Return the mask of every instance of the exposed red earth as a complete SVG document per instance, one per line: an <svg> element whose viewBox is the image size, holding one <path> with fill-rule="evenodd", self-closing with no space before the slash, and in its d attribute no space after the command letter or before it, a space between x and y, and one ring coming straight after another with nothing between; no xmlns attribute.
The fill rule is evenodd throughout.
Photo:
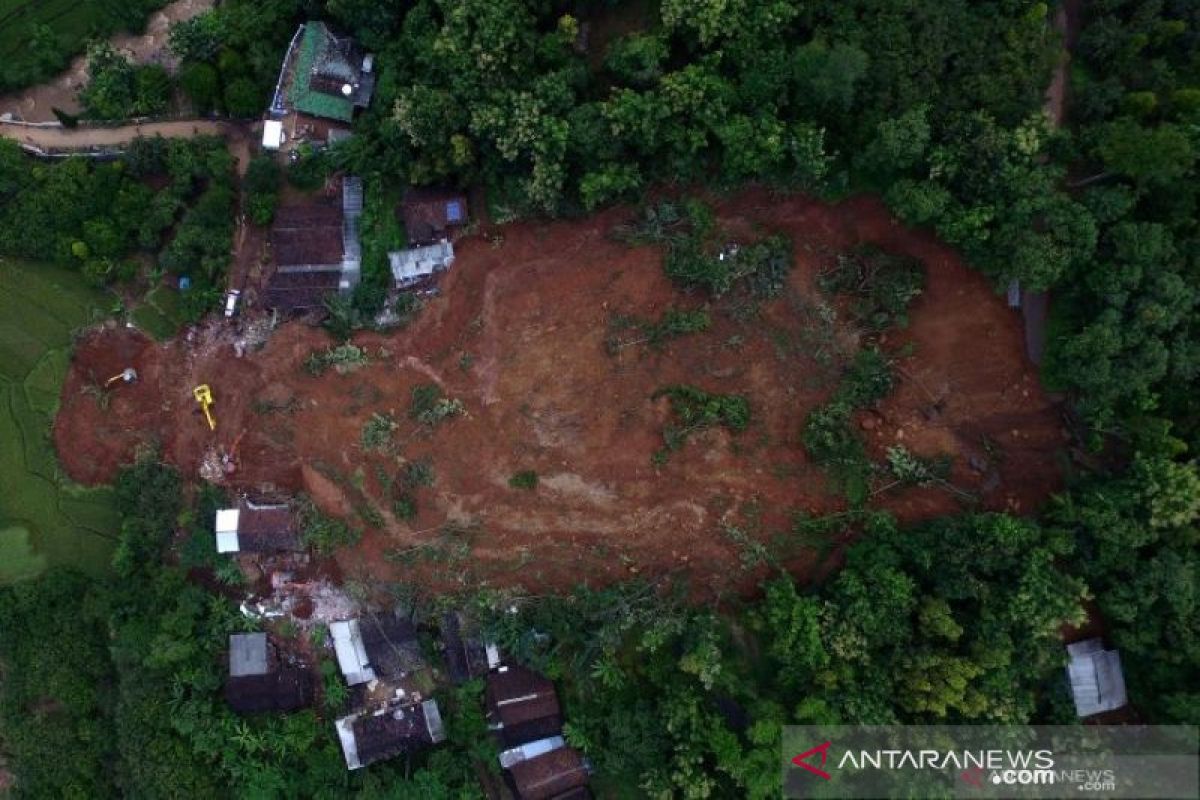
<svg viewBox="0 0 1200 800"><path fill-rule="evenodd" d="M536 591L679 571L705 594L750 585L724 521L763 541L787 527L793 510L824 514L844 507L799 443L806 412L829 397L837 381L813 356L814 277L837 254L865 242L922 259L927 269L927 289L911 308L909 328L886 336L884 349L901 356L898 388L878 408L855 419L876 461L895 443L923 456L953 456L952 483L988 508L1030 513L1060 486L1059 452L1066 446L1061 424L1024 353L1020 318L955 252L928 233L900 227L875 198L855 198L836 205L751 190L714 202L721 224L741 238L780 232L792 237L797 261L785 296L764 306L759 318L738 322L725 306L714 307L710 331L671 341L660 350L633 343L612 356L607 347L617 314L655 320L669 307L696 307L704 298L679 292L663 274L661 248L622 245L610 233L631 212L618 208L581 221L521 223L487 230L458 242L456 263L416 322L396 334L356 336L372 360L358 371L310 376L301 367L306 356L331 344L325 333L296 322L280 326L263 349L235 357L233 324L222 322L160 346L128 328L89 333L76 348L54 433L67 473L84 484L108 481L142 444L158 443L167 460L194 477L207 450L238 445L239 468L228 481L233 487L308 493L324 510L361 522L364 508L381 511L386 523L337 556L348 579L488 583ZM694 436L660 468L651 463L670 409L650 395L674 382L747 396L752 408L752 425L738 436L717 428ZM909 521L954 512L962 500L943 488L908 488L879 493L871 502ZM397 520L380 478L396 476L405 460L429 458L437 480L416 493L420 512L411 523ZM467 411L429 431L406 417L413 386L433 382ZM375 412L395 414L399 455L368 454L360 445L362 427ZM396 559L398 551L431 556L447 521L470 527L470 555L456 559ZM129 366L139 370L139 382L112 390L106 409L87 388ZM210 433L190 392L200 382L212 386L218 429ZM788 563L801 578L817 575L822 557L809 549ZM539 473L536 491L510 488L509 478L522 469ZM855 332L839 325L835 338L851 342Z"/></svg>

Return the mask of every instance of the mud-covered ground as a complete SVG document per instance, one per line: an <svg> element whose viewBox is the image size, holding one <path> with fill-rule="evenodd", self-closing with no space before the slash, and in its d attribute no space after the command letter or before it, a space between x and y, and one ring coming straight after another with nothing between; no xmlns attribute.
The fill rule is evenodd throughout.
<svg viewBox="0 0 1200 800"><path fill-rule="evenodd" d="M715 202L720 222L741 239L781 231L794 241L796 261L787 293L748 319L736 299L714 306L712 329L653 348L646 343L610 348L640 337L616 324L622 316L656 320L667 308L698 308L705 298L680 292L663 276L661 249L620 244L610 232L631 213L619 208L582 221L516 224L483 232L457 243L458 259L435 297L405 331L357 336L372 362L357 371L310 376L301 367L306 356L331 344L323 332L294 322L280 327L263 349L235 358L233 324L221 322L161 346L126 328L97 331L77 346L54 435L68 473L84 483L107 482L143 443L158 443L167 459L194 476L207 450L237 446L238 470L228 478L232 487L307 492L324 508L367 528L361 544L338 555L347 577L520 585L531 591L678 571L712 592L747 584L752 574L739 569L747 548L727 526L774 546L796 510L822 514L843 506L799 443L805 414L834 390L837 372L816 356L832 343L852 344L857 333L842 324L823 329L815 321L814 275L837 254L865 241L922 259L927 268L927 288L911 309L909 328L887 335L883 346L899 358L899 386L878 408L855 419L876 460L897 442L926 457L953 456L952 483L987 508L1030 512L1059 486L1058 454L1066 444L1058 417L1024 355L1020 319L982 278L930 234L903 229L871 198L857 198L835 206L755 189ZM716 428L694 436L661 467L651 463L670 409L652 393L675 382L748 397L754 419L740 436ZM963 504L960 494L937 487L895 489L871 500L909 521L951 512ZM467 412L430 430L407 419L411 389L434 382ZM389 482L416 459L429 459L436 480L417 491L418 515L408 523L393 516ZM395 454L368 453L361 446L362 427L376 411L396 417ZM838 551L819 547L787 551L788 566L804 578ZM134 365L142 380L110 391L106 408L86 387ZM199 382L213 387L218 428L211 434L190 395ZM540 482L534 491L509 487L511 475L535 469Z"/></svg>

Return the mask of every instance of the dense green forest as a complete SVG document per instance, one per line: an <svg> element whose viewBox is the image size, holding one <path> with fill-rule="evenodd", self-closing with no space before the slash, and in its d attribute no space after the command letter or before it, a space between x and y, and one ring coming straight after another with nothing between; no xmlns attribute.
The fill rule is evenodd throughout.
<svg viewBox="0 0 1200 800"><path fill-rule="evenodd" d="M1090 0L1072 60L1066 125L1055 130L1041 110L1062 41L1049 25L1055 6L1029 0L746 0L742 2L553 2L549 0L271 0L225 3L178 34L178 47L214 106L236 114L230 88L245 79L263 93L292 24L308 15L324 16L377 52L378 95L335 158L375 184L485 184L495 218L581 214L665 183L729 187L752 180L835 199L860 190L880 193L905 223L932 227L1001 288L1013 279L1054 297L1044 381L1067 397L1088 465L1037 519L972 513L904 528L888 515L859 511L803 524L860 533L841 570L814 587L777 573L755 598L697 610L684 602L687 587L663 581L525 599L518 614L499 613L513 598L487 593L466 598L504 647L559 680L570 738L597 766L596 788L617 797L776 797L780 726L806 722L1072 722L1060 629L1098 611L1123 659L1132 703L1146 721L1200 723L1200 474L1199 470L1200 272L1196 162L1200 139L1200 6L1189 0ZM469 697L450 698L452 741L422 763L390 762L349 777L320 712L245 721L232 716L217 697L223 636L244 624L231 601L188 583L183 568L161 564L172 531L209 531L205 503L187 507L173 472L148 462L127 473L118 488L125 524L111 582L60 572L0 591L1 744L25 796L310 796L467 797L479 794L469 759L480 751L481 725ZM215 279L206 222L230 211L217 168L177 166L174 144L123 165L27 167L16 150L0 147L0 242L22 230L12 254L77 264L91 280L107 280L137 248L158 252L165 268ZM130 176L165 171L179 197L200 197L164 250L164 231L183 206L142 190ZM243 54L225 77L224 51Z"/></svg>
<svg viewBox="0 0 1200 800"><path fill-rule="evenodd" d="M220 294L231 248L236 192L233 160L223 142L210 136L190 139L138 139L121 160L101 162L80 156L53 163L32 163L13 139L0 139L0 254L77 267L85 281L97 287L133 282L148 275L151 286L165 273L190 279L193 288L181 296L189 316L197 316L213 305ZM151 269L143 269L143 261L149 261Z"/></svg>

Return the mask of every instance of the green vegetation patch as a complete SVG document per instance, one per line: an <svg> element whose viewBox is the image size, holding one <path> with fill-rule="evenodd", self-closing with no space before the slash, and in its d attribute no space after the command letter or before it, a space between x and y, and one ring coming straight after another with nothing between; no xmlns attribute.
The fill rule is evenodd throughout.
<svg viewBox="0 0 1200 800"><path fill-rule="evenodd" d="M679 449L691 434L709 427L722 426L735 433L744 432L750 421L751 413L748 401L740 395L725 395L706 392L693 386L677 385L659 389L651 398L668 397L674 419L663 430L664 446L654 453L653 460L656 464L665 463L671 453Z"/></svg>
<svg viewBox="0 0 1200 800"><path fill-rule="evenodd" d="M0 476L0 583L32 576L48 566L69 565L97 575L107 570L118 522L108 489L84 489L70 484L60 473L50 437L51 423L68 365L68 351L73 330L95 318L105 299L103 294L85 286L76 273L47 265L6 261L0 271L0 411Z"/></svg>

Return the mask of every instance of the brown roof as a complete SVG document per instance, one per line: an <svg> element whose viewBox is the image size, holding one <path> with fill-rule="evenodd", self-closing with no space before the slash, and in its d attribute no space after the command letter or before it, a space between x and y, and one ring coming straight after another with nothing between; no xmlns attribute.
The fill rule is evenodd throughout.
<svg viewBox="0 0 1200 800"><path fill-rule="evenodd" d="M299 550L300 546L296 521L290 509L285 506L253 506L242 504L238 520L238 549L243 552L265 552L283 550Z"/></svg>
<svg viewBox="0 0 1200 800"><path fill-rule="evenodd" d="M277 210L270 236L270 240L274 261L281 268L309 265L324 265L335 266L340 270L343 254L342 227L342 210L340 205L324 204L314 204L302 206L286 206Z"/></svg>
<svg viewBox="0 0 1200 800"><path fill-rule="evenodd" d="M503 671L494 672L488 675L485 696L486 707L490 718L508 728L514 728L539 720L552 721L556 728L559 723L558 718L560 709L553 683L543 675L521 666L511 666Z"/></svg>
<svg viewBox="0 0 1200 800"><path fill-rule="evenodd" d="M510 770L520 800L551 800L585 786L588 781L588 772L578 751L569 747L563 747L513 765Z"/></svg>
<svg viewBox="0 0 1200 800"><path fill-rule="evenodd" d="M465 224L467 217L467 201L465 196L454 190L431 188L413 188L406 192L400 209L410 244L418 245L430 243L445 236L447 231L452 227Z"/></svg>
<svg viewBox="0 0 1200 800"><path fill-rule="evenodd" d="M403 752L414 752L432 744L423 707L420 703L397 709L390 709L379 715L368 715L359 718L352 723L352 729L360 762L365 765L396 756Z"/></svg>
<svg viewBox="0 0 1200 800"><path fill-rule="evenodd" d="M327 270L311 272L276 272L269 278L264 297L264 303L267 307L287 311L320 308L328 294L338 291L341 277L340 267L338 271Z"/></svg>
<svg viewBox="0 0 1200 800"><path fill-rule="evenodd" d="M270 711L291 711L310 705L312 700L312 687L309 673L301 669L287 667L261 675L230 677L225 684L224 695L231 708L240 713L250 713Z"/></svg>

